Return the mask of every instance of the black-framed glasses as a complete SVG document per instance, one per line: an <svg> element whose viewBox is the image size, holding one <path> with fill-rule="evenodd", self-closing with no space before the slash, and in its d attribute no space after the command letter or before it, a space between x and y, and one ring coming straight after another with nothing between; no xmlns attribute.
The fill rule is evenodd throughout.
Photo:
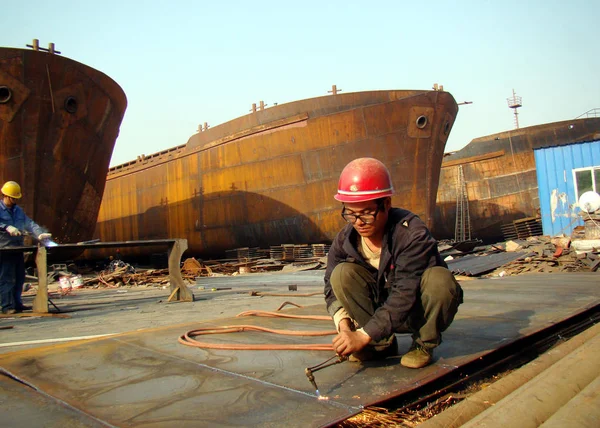
<svg viewBox="0 0 600 428"><path fill-rule="evenodd" d="M346 212L344 206L342 209L341 215L344 220L349 223L353 224L359 219L366 224L371 224L375 222L377 214L381 209L383 205L382 204L378 204L376 209L374 213L370 214L355 214Z"/></svg>

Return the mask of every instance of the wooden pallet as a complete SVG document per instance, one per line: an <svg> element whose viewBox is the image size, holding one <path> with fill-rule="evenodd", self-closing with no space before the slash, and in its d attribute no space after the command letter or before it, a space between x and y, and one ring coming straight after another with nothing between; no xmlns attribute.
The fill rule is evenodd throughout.
<svg viewBox="0 0 600 428"><path fill-rule="evenodd" d="M539 236L543 235L542 223L540 217L531 217L515 220L511 223L505 224L501 226L501 229L505 240L522 239L533 236Z"/></svg>

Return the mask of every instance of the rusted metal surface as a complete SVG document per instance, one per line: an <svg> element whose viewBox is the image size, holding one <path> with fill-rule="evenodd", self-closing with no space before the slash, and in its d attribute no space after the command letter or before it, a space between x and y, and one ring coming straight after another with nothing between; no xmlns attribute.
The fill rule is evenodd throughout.
<svg viewBox="0 0 600 428"><path fill-rule="evenodd" d="M538 216L540 208L536 169L533 149L600 139L600 118L588 118L553 123L517 129L474 139L463 149L445 156L442 164L435 217L432 227L432 232L437 239L454 239L456 218L457 180L458 167L462 165L469 203L472 237L492 241L503 240L502 225L519 219Z"/></svg>
<svg viewBox="0 0 600 428"><path fill-rule="evenodd" d="M491 254L483 256L472 255L468 255L457 259L446 261L449 269L455 274L470 276L476 276L493 270L503 265L511 262L515 260L521 259L536 253L526 252L504 252Z"/></svg>
<svg viewBox="0 0 600 428"><path fill-rule="evenodd" d="M203 425L318 426L329 425L360 411L361 406L376 404L415 390L483 356L574 315L600 304L597 292L597 274L576 274L533 275L490 280L467 281L463 284L465 299L454 322L444 335L444 343L434 351L434 365L418 370L403 368L396 357L363 365L347 362L317 372L315 376L321 393L329 397L328 401L318 401L303 369L313 366L331 356L329 352L311 351L243 351L203 350L175 344L178 337L186 331L203 326L246 324L299 330L331 328L330 322L293 319L235 318L180 325L76 343L65 344L0 355L0 367L47 394L60 400L92 417L116 426ZM213 341L244 343L263 343L300 342L298 338L249 333L214 336ZM325 314L324 304L291 311L300 314ZM403 335L399 337L399 353L405 352L410 345L410 337ZM305 340L312 342L318 340L313 337Z"/></svg>
<svg viewBox="0 0 600 428"><path fill-rule="evenodd" d="M95 428L106 428L106 424L96 420L77 409L72 408L50 397L0 373L0 414L2 426L9 427L21 426L28 427L40 426L51 428L71 427L76 428L90 427Z"/></svg>
<svg viewBox="0 0 600 428"><path fill-rule="evenodd" d="M39 51L8 48L0 48L0 182L11 180L19 182L23 191L23 199L19 201L29 216L52 232L56 240L63 243L83 241L92 239L106 180L106 173L126 106L126 98L122 89L111 79L101 72L63 56Z"/></svg>
<svg viewBox="0 0 600 428"><path fill-rule="evenodd" d="M433 219L440 167L445 144L457 113L457 104L449 93L440 91L374 91L333 95L283 104L241 117L192 136L187 144L110 169L95 236L105 241L183 237L188 240L190 253L196 255L221 255L227 250L242 247L268 247L272 245L329 242L343 225L339 203L333 199L341 170L352 159L367 156L379 158L390 170L396 192L393 202L416 212L429 225Z"/></svg>

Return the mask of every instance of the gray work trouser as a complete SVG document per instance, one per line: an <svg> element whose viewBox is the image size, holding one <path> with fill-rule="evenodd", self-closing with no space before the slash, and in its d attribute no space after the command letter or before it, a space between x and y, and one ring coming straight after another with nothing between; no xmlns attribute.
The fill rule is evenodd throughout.
<svg viewBox="0 0 600 428"><path fill-rule="evenodd" d="M417 296L418 300L412 308L406 322L400 327L395 329L393 333L412 333L414 341L427 348L433 348L441 344L441 333L447 329L452 322L463 299L462 289L450 271L446 268L437 266L429 268L424 272L421 278L420 288ZM365 268L355 263L340 263L333 270L330 279L332 289L337 299L342 305L352 319L362 328L371 319L377 307L370 292L371 287L375 287L375 280L370 272Z"/></svg>

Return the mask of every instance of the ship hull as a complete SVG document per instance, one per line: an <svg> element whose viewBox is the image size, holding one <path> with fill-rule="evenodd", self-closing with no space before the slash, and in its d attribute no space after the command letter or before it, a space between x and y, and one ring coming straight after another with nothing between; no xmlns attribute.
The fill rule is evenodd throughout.
<svg viewBox="0 0 600 428"><path fill-rule="evenodd" d="M435 217L432 232L437 239L455 239L457 195L457 177L459 168L462 168L467 195L472 239L480 239L487 242L496 242L504 240L501 226L520 219L540 217L540 207L534 149L600 139L600 117L557 122L517 129L475 139L461 150L446 156L442 164Z"/></svg>
<svg viewBox="0 0 600 428"><path fill-rule="evenodd" d="M247 115L195 135L186 144L112 168L109 172L95 236L103 241L187 238L190 254L215 258L232 249L247 247L268 248L273 245L330 242L343 225L340 213L341 204L333 199L341 170L352 159L369 156L379 159L390 168L395 190L394 204L413 210L429 225L433 220L440 167L445 144L457 113L457 104L449 93L434 91L375 91L334 95L288 103Z"/></svg>
<svg viewBox="0 0 600 428"><path fill-rule="evenodd" d="M23 197L19 202L29 217L52 232L57 242L66 243L90 240L93 235L106 180L106 174L118 132L126 107L126 98L122 89L106 75L92 68L62 56L39 51L5 48L0 48L0 181L14 180L21 185Z"/></svg>

